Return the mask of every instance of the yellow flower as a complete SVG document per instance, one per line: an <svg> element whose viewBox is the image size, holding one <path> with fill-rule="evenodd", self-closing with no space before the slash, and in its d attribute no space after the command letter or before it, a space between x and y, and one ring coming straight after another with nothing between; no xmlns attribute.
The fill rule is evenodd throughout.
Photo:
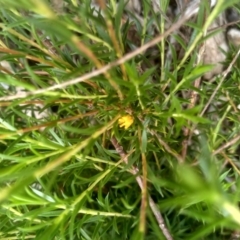
<svg viewBox="0 0 240 240"><path fill-rule="evenodd" d="M130 115L125 115L127 116L124 116L120 118L119 118L118 123L122 129L123 126L125 130L129 128L132 124L134 122L134 118Z"/></svg>

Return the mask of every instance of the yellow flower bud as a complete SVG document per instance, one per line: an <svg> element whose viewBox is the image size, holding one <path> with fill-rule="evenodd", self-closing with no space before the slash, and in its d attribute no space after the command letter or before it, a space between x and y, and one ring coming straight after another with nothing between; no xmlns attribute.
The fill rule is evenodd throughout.
<svg viewBox="0 0 240 240"><path fill-rule="evenodd" d="M122 116L124 117L119 118L118 123L121 128L124 127L125 130L129 128L133 123L134 122L134 118L130 115L125 115L127 116Z"/></svg>

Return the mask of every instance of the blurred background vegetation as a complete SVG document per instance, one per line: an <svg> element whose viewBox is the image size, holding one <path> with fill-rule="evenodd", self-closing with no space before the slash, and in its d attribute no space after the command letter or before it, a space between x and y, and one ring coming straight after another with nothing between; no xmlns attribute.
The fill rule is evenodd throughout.
<svg viewBox="0 0 240 240"><path fill-rule="evenodd" d="M91 1L65 0L62 6L58 0L51 3L41 0L0 0L1 8L0 54L1 59L0 76L0 184L1 188L0 239L67 239L120 239L185 239L239 239L240 213L238 207L240 198L239 163L239 114L240 79L239 62L235 62L225 80L220 76L213 81L203 81L198 89L192 84L212 67L196 65L196 58L201 41L196 42L192 53L181 65L177 50L168 45L168 38L134 57L113 67L108 65L155 37L148 32L156 21L160 33L164 33L165 17L153 13L148 1L143 2L145 20L142 26L132 12L131 19L125 18L124 2L111 1L102 15L99 9L91 7ZM202 28L203 17L199 16L197 23L188 23L198 35ZM238 1L223 2L219 7L219 13ZM227 68L237 53L237 49L233 48L228 55ZM168 62L166 55L167 47L171 47L172 63ZM197 92L197 101L190 107L191 93ZM185 50L190 46L179 35L178 40ZM167 10L168 0L161 2L163 11ZM87 75L99 69L101 74ZM204 110L214 93L209 107ZM103 66L108 66L107 71L102 71Z"/></svg>

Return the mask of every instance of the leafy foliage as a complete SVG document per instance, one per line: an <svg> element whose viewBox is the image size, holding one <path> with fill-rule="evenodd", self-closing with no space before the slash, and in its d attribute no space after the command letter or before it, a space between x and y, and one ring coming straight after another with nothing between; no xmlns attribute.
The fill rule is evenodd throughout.
<svg viewBox="0 0 240 240"><path fill-rule="evenodd" d="M196 42L185 43L180 35L177 40L186 51L192 49L191 53L178 60L178 50L170 45L168 38L146 51L99 74L80 79L78 78L99 70L155 37L150 34L154 22L158 23L159 32L164 32L165 19L154 14L146 1L144 5L144 16L148 16L142 26L136 16L129 19L124 18L124 3L120 1L119 6L112 0L102 16L99 9L92 9L89 1L65 1L64 13L59 14L47 1L16 1L0 0L1 7L0 40L1 63L0 84L1 105L0 114L0 176L1 192L0 239L166 239L150 207L147 197L151 197L162 214L167 228L175 239L230 239L239 229L240 222L239 199L239 108L239 61L235 64L225 80L221 84L221 76L210 82L202 81L199 89L192 84L213 66L195 65L201 39ZM195 24L188 23L197 34L203 23L202 15ZM203 110L218 85L220 87L207 110ZM197 91L197 102L190 108L191 94ZM237 51L233 48L229 55L229 65ZM171 49L172 63L166 56L167 48ZM143 185L142 191L137 183L140 175ZM163 9L167 9L168 1L163 1ZM218 10L223 11L226 7L223 3ZM228 1L229 6L237 1ZM68 80L77 80L72 85Z"/></svg>

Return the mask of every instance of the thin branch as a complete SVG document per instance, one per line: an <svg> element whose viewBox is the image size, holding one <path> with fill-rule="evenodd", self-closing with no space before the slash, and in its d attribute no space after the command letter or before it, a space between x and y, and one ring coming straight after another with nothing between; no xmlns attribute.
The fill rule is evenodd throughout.
<svg viewBox="0 0 240 240"><path fill-rule="evenodd" d="M239 166L235 166L237 165L229 158L231 157L229 157L224 153L226 152L222 152L221 154L226 160L226 162L231 164L234 169L238 174L239 175L240 175L240 171L238 167Z"/></svg>
<svg viewBox="0 0 240 240"><path fill-rule="evenodd" d="M226 70L223 72L222 77L218 85L212 94L207 103L202 111L200 115L202 117L203 115L206 111L213 100L218 91L223 83L223 82L227 76L231 71L233 67L233 66L237 60L240 53L240 48L237 53L234 57L233 59Z"/></svg>
<svg viewBox="0 0 240 240"><path fill-rule="evenodd" d="M142 153L142 182L143 186L142 191L142 200L141 204L140 221L140 231L145 233L146 225L146 216L147 200L148 199L147 194L147 162L145 153Z"/></svg>
<svg viewBox="0 0 240 240"><path fill-rule="evenodd" d="M204 108L200 114L200 117L202 117L206 111L213 100L215 96L220 88L223 82L227 76L231 71L233 67L233 66L237 60L240 53L240 48L237 53L234 57L233 59L226 70L222 73L222 76L218 85L212 94ZM237 136L235 140L235 138L229 142L225 144L217 150L214 151L213 154L214 155L218 154L220 152L224 149L238 141L240 139L240 135L238 140L238 137ZM194 129L196 128L197 124L194 124L191 129L189 135L188 140L187 142L189 143L192 137Z"/></svg>
<svg viewBox="0 0 240 240"><path fill-rule="evenodd" d="M149 202L149 205L158 223L159 227L162 231L164 235L167 240L173 240L173 239L169 231L166 226L164 219L161 213L158 209L155 203L151 197L148 198ZM110 140L114 147L117 152L125 163L126 164L128 164L128 156L121 145L119 143L115 137L112 137ZM134 175L136 175L136 180L142 191L144 191L144 187L142 178L140 177L142 176L137 176L139 170L136 166L132 166L130 170L130 172Z"/></svg>
<svg viewBox="0 0 240 240"><path fill-rule="evenodd" d="M180 164L181 164L185 161L184 160L181 155L175 152L174 153L174 149L173 151L168 144L162 140L160 135L159 135L154 131L150 131L150 133L156 137L160 144L161 145L163 146L165 150L177 159Z"/></svg>
<svg viewBox="0 0 240 240"><path fill-rule="evenodd" d="M50 127L62 124L70 121L79 120L80 118L84 118L84 117L96 115L99 112L96 110L94 111L93 111L81 114L77 114L77 115L61 119L50 121L38 125L32 126L25 128L17 130L16 131L3 134L0 134L0 139L4 139L10 136L15 136L13 135L21 134L34 131L35 130L42 130L46 128L46 127ZM3 121L0 117L0 123Z"/></svg>
<svg viewBox="0 0 240 240"><path fill-rule="evenodd" d="M178 21L172 25L169 29L152 40L133 51L118 59L102 67L84 75L80 77L58 84L56 84L47 88L23 93L19 93L15 95L9 96L5 96L0 98L0 101L6 101L13 100L26 97L44 93L58 89L63 89L67 87L87 80L95 77L101 74L105 73L112 68L120 65L124 63L145 51L149 48L152 47L160 42L165 38L178 29L190 18L196 13L196 8L197 10L199 6L200 5L196 4L193 6L191 6L192 11L189 10L189 8L180 16Z"/></svg>
<svg viewBox="0 0 240 240"><path fill-rule="evenodd" d="M149 197L149 204L155 217L156 218L160 228L162 231L167 240L173 240L173 238L170 233L166 226L165 222L161 213L157 208L156 205L152 199L152 198Z"/></svg>
<svg viewBox="0 0 240 240"><path fill-rule="evenodd" d="M181 155L183 159L184 160L186 159L188 146L190 143L192 134L191 133L191 129L188 127L184 127L183 131L184 139L182 142L182 153ZM190 101L187 107L187 109L190 109L194 107L197 101L198 96L198 92L197 92L194 90L193 89L190 93ZM195 65L199 65L202 61L205 52L206 44L205 42L202 47L200 49L198 54L197 61ZM194 87L195 89L199 89L201 81L201 76L194 81ZM188 125L189 127L191 123L188 119ZM205 31L204 36L207 34L207 31Z"/></svg>
<svg viewBox="0 0 240 240"><path fill-rule="evenodd" d="M236 143L236 142L240 140L240 134L238 135L229 141L224 144L212 153L214 155L215 155L221 152L225 149L231 146Z"/></svg>

